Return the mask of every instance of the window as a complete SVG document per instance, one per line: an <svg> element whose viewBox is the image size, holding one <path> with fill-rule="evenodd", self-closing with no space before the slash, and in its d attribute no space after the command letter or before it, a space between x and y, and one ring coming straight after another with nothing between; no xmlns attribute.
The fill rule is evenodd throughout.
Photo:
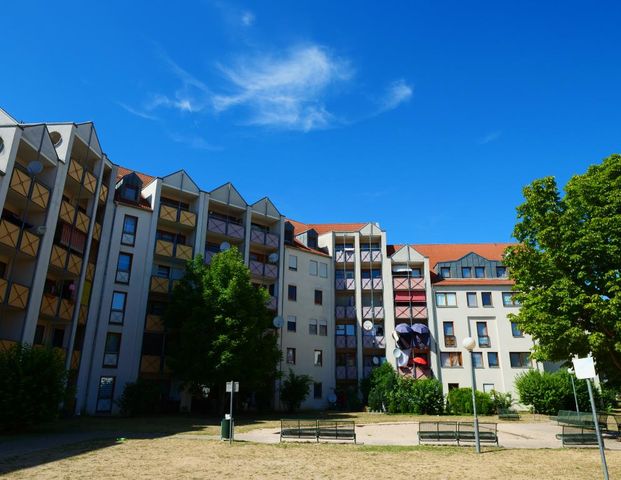
<svg viewBox="0 0 621 480"><path fill-rule="evenodd" d="M43 343L44 336L45 330L45 326L43 325L37 325L36 328L34 337L33 342L34 345L42 345Z"/></svg>
<svg viewBox="0 0 621 480"><path fill-rule="evenodd" d="M297 326L297 317L293 315L289 315L287 318L287 331L292 332L296 332Z"/></svg>
<svg viewBox="0 0 621 480"><path fill-rule="evenodd" d="M105 346L103 363L103 367L111 367L116 368L118 364L118 358L120 349L121 337L121 333L113 333L109 332L107 334Z"/></svg>
<svg viewBox="0 0 621 480"><path fill-rule="evenodd" d="M112 302L110 315L109 319L109 323L116 324L122 324L124 320L124 315L125 307L126 303L127 293L124 292L114 291L112 297Z"/></svg>
<svg viewBox="0 0 621 480"><path fill-rule="evenodd" d="M309 263L309 274L312 276L317 276L318 274L318 265L317 261L315 261L311 260Z"/></svg>
<svg viewBox="0 0 621 480"><path fill-rule="evenodd" d="M477 329L478 343L479 347L487 348L491 346L490 338L488 334L487 322L477 322L476 325Z"/></svg>
<svg viewBox="0 0 621 480"><path fill-rule="evenodd" d="M113 392L114 394L115 377L106 376L102 376L100 379L98 390L96 410L98 412L110 412L112 408Z"/></svg>
<svg viewBox="0 0 621 480"><path fill-rule="evenodd" d="M286 360L287 364L295 364L296 362L296 349L294 348L287 348L286 352Z"/></svg>
<svg viewBox="0 0 621 480"><path fill-rule="evenodd" d="M456 293L436 293L436 303L437 307L457 307L456 297Z"/></svg>
<svg viewBox="0 0 621 480"><path fill-rule="evenodd" d="M507 270L505 266L496 266L496 277L501 278L506 278L507 276Z"/></svg>
<svg viewBox="0 0 621 480"><path fill-rule="evenodd" d="M471 267L463 267L461 268L462 278L471 278L472 276Z"/></svg>
<svg viewBox="0 0 621 480"><path fill-rule="evenodd" d="M64 328L56 328L53 330L52 343L52 347L61 348L63 348L63 343L65 331Z"/></svg>
<svg viewBox="0 0 621 480"><path fill-rule="evenodd" d="M516 322L515 321L511 321L511 329L513 337L523 337L523 333Z"/></svg>
<svg viewBox="0 0 621 480"><path fill-rule="evenodd" d="M462 356L461 352L441 352L441 361L442 367L447 368L455 368L462 367Z"/></svg>
<svg viewBox="0 0 621 480"><path fill-rule="evenodd" d="M327 263L321 262L319 264L319 276L322 278L328 278L328 267Z"/></svg>
<svg viewBox="0 0 621 480"><path fill-rule="evenodd" d="M530 356L529 352L510 352L510 363L512 368L530 368L530 360L529 356Z"/></svg>
<svg viewBox="0 0 621 480"><path fill-rule="evenodd" d="M138 202L138 197L139 191L138 187L134 185L124 184L120 191L121 199L132 202Z"/></svg>
<svg viewBox="0 0 621 480"><path fill-rule="evenodd" d="M492 307L492 296L491 292L483 292L481 293L482 305L484 307Z"/></svg>
<svg viewBox="0 0 621 480"><path fill-rule="evenodd" d="M294 285L288 285L288 300L293 301L297 301L297 287Z"/></svg>
<svg viewBox="0 0 621 480"><path fill-rule="evenodd" d="M323 363L323 354L322 350L314 350L314 366L319 366L321 367Z"/></svg>
<svg viewBox="0 0 621 480"><path fill-rule="evenodd" d="M132 255L127 253L120 253L118 259L117 264L117 268L115 280L118 283L128 284L130 279L130 275L132 262Z"/></svg>
<svg viewBox="0 0 621 480"><path fill-rule="evenodd" d="M416 267L411 269L411 276L414 278L422 278L422 272L421 268Z"/></svg>
<svg viewBox="0 0 621 480"><path fill-rule="evenodd" d="M171 269L169 266L161 265L156 265L154 272L154 275L159 277L166 278L170 278L170 275Z"/></svg>
<svg viewBox="0 0 621 480"><path fill-rule="evenodd" d="M493 389L494 391L494 384L492 383L483 383L483 391L486 393L490 393Z"/></svg>
<svg viewBox="0 0 621 480"><path fill-rule="evenodd" d="M443 322L444 337L444 341L445 347L456 347L456 339L454 333L454 323L451 321L447 322Z"/></svg>
<svg viewBox="0 0 621 480"><path fill-rule="evenodd" d="M319 335L322 336L327 336L327 320L321 319L319 325Z"/></svg>
<svg viewBox="0 0 621 480"><path fill-rule="evenodd" d="M515 298L515 293L513 292L502 292L502 296L503 306L508 307L515 307L520 305L519 303Z"/></svg>
<svg viewBox="0 0 621 480"><path fill-rule="evenodd" d="M289 270L296 271L297 271L297 256L293 255L289 255L289 262L288 267L289 265Z"/></svg>
<svg viewBox="0 0 621 480"><path fill-rule="evenodd" d="M499 366L498 353L496 352L487 352L487 354L488 364L489 368L498 368Z"/></svg>
<svg viewBox="0 0 621 480"><path fill-rule="evenodd" d="M468 307L476 307L478 306L477 301L477 296L476 292L467 292L467 303Z"/></svg>
<svg viewBox="0 0 621 480"><path fill-rule="evenodd" d="M477 266L476 268L475 266L475 278L485 278L485 267L481 266Z"/></svg>
<svg viewBox="0 0 621 480"><path fill-rule="evenodd" d="M0 278L4 278L5 275L8 267L7 263L0 261Z"/></svg>
<svg viewBox="0 0 621 480"><path fill-rule="evenodd" d="M315 289L314 294L314 301L315 305L322 305L322 290L319 290Z"/></svg>
<svg viewBox="0 0 621 480"><path fill-rule="evenodd" d="M450 278L451 276L450 271L450 267L441 267L440 270L440 275L444 278Z"/></svg>
<svg viewBox="0 0 621 480"><path fill-rule="evenodd" d="M318 323L316 319L310 319L309 322L309 334L312 335L317 335L318 333Z"/></svg>
<svg viewBox="0 0 621 480"><path fill-rule="evenodd" d="M314 399L321 399L322 397L322 383L320 382L315 382L313 386L313 395Z"/></svg>
<svg viewBox="0 0 621 480"><path fill-rule="evenodd" d="M474 368L484 368L483 364L483 360L482 353L480 352L472 352L471 356Z"/></svg>
<svg viewBox="0 0 621 480"><path fill-rule="evenodd" d="M135 246L135 237L137 229L138 218L130 215L125 215L123 223L123 227L121 240L121 244L131 246Z"/></svg>

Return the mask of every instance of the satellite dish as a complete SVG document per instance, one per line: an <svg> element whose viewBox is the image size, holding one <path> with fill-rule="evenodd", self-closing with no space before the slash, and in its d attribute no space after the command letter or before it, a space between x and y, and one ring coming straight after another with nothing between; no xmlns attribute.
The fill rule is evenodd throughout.
<svg viewBox="0 0 621 480"><path fill-rule="evenodd" d="M1 154L4 149L4 141L2 137L0 137L0 152Z"/></svg>
<svg viewBox="0 0 621 480"><path fill-rule="evenodd" d="M40 161L34 160L36 161L31 161L27 166L28 173L33 176L39 174L43 170L43 166Z"/></svg>
<svg viewBox="0 0 621 480"><path fill-rule="evenodd" d="M403 353L399 348L395 348L393 351L393 356L398 359L399 358L403 355Z"/></svg>
<svg viewBox="0 0 621 480"><path fill-rule="evenodd" d="M363 324L363 329L367 331L371 331L373 328L373 322L369 320L366 320Z"/></svg>
<svg viewBox="0 0 621 480"><path fill-rule="evenodd" d="M275 253L271 253L268 257L268 261L273 264L273 263L277 263L279 258L278 253L274 252Z"/></svg>
<svg viewBox="0 0 621 480"><path fill-rule="evenodd" d="M392 338L397 342L399 341L399 336L397 332L395 331L394 330L391 334Z"/></svg>
<svg viewBox="0 0 621 480"><path fill-rule="evenodd" d="M55 147L59 147L62 142L62 138L61 134L58 131L54 131L50 133L50 138L54 146Z"/></svg>
<svg viewBox="0 0 621 480"><path fill-rule="evenodd" d="M283 317L279 316L275 316L273 320L273 324L275 328L280 328L284 325L284 321Z"/></svg>
<svg viewBox="0 0 621 480"><path fill-rule="evenodd" d="M223 252L228 250L232 247L231 246L228 242L225 241L221 243L219 249L220 247L220 251Z"/></svg>
<svg viewBox="0 0 621 480"><path fill-rule="evenodd" d="M330 393L327 398L330 403L336 403L337 401L337 397L334 393Z"/></svg>
<svg viewBox="0 0 621 480"><path fill-rule="evenodd" d="M36 235L41 236L45 234L47 230L47 227L43 225L44 226L39 226L35 227L34 232Z"/></svg>
<svg viewBox="0 0 621 480"><path fill-rule="evenodd" d="M380 362L379 357L375 356L372 359L373 364L375 365L379 365Z"/></svg>
<svg viewBox="0 0 621 480"><path fill-rule="evenodd" d="M409 361L409 356L405 354L403 354L397 359L397 363L399 367L406 367Z"/></svg>

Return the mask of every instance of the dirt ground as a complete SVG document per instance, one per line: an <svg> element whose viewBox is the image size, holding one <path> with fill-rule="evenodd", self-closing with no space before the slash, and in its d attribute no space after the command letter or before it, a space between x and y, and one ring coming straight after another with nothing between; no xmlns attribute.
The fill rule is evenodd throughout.
<svg viewBox="0 0 621 480"><path fill-rule="evenodd" d="M328 444L279 444L273 445L238 442L229 447L229 443L204 439L187 439L172 437L114 442L95 441L8 458L0 462L0 473L11 479L124 478L140 479L259 478L316 479L322 478L355 479L415 478L427 479L541 479L602 479L598 449L508 450L485 448L481 455L476 455L471 447L413 447ZM607 451L610 478L621 478L621 451Z"/></svg>

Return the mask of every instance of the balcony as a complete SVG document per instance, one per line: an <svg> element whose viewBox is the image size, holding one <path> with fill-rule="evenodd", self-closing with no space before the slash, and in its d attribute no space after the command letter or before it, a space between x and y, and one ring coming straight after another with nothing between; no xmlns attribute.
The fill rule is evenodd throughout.
<svg viewBox="0 0 621 480"><path fill-rule="evenodd" d="M395 277L393 280L393 290L425 290L425 278L404 278Z"/></svg>
<svg viewBox="0 0 621 480"><path fill-rule="evenodd" d="M150 292L155 293L166 294L171 293L178 281L179 280L171 280L167 278L153 275L151 278L150 287Z"/></svg>
<svg viewBox="0 0 621 480"><path fill-rule="evenodd" d="M230 237L236 239L244 239L245 233L245 229L242 225L228 221L215 218L209 218L207 227L208 231L214 233Z"/></svg>
<svg viewBox="0 0 621 480"><path fill-rule="evenodd" d="M407 306L395 306L395 317L399 319L424 319L428 318L427 307L419 306L415 306L411 307Z"/></svg>
<svg viewBox="0 0 621 480"><path fill-rule="evenodd" d="M355 290L355 283L354 279L348 278L350 279L336 279L335 284L336 291L337 290Z"/></svg>
<svg viewBox="0 0 621 480"><path fill-rule="evenodd" d="M337 306L335 310L336 319L355 319L356 317L356 310L354 306Z"/></svg>
<svg viewBox="0 0 621 480"><path fill-rule="evenodd" d="M385 342L385 337L383 336L367 335L363 335L362 340L363 338L363 348L370 349L383 349L386 347Z"/></svg>
<svg viewBox="0 0 621 480"><path fill-rule="evenodd" d="M78 183L83 185L86 190L92 194L95 192L97 181L96 177L92 173L87 170L78 162L74 159L71 159L69 166L68 172L68 176Z"/></svg>
<svg viewBox="0 0 621 480"><path fill-rule="evenodd" d="M177 224L177 226L181 226L190 228L194 228L196 225L196 215L195 213L179 208L175 208L164 204L160 206L159 219L168 222Z"/></svg>
<svg viewBox="0 0 621 480"><path fill-rule="evenodd" d="M87 265L86 272L86 279L91 282L93 281L96 267L95 268L95 264L89 262Z"/></svg>
<svg viewBox="0 0 621 480"><path fill-rule="evenodd" d="M75 220L75 227L83 233L87 234L90 221L90 218L84 213L78 210L76 213L76 208L64 199L61 203L61 206L59 214L61 220L70 225L74 225L74 218Z"/></svg>
<svg viewBox="0 0 621 480"><path fill-rule="evenodd" d="M362 306L362 319L384 319L384 306Z"/></svg>
<svg viewBox="0 0 621 480"><path fill-rule="evenodd" d="M338 263L353 263L355 260L355 255L354 251L337 251L335 255L335 261Z"/></svg>
<svg viewBox="0 0 621 480"><path fill-rule="evenodd" d="M156 240L155 249L155 254L161 256L179 259L184 261L192 259L192 247L178 243L176 244L172 242L164 240Z"/></svg>
<svg viewBox="0 0 621 480"><path fill-rule="evenodd" d="M362 251L361 254L361 262L367 263L370 262L381 262L382 258L381 251Z"/></svg>
<svg viewBox="0 0 621 480"><path fill-rule="evenodd" d="M275 248L279 248L279 236L272 233L266 232L256 229L251 229L251 236L250 241L255 244L264 245L268 247Z"/></svg>
<svg viewBox="0 0 621 480"><path fill-rule="evenodd" d="M347 349L355 349L357 344L356 336L352 335L337 335L335 343L336 348Z"/></svg>
<svg viewBox="0 0 621 480"><path fill-rule="evenodd" d="M455 348L457 347L457 343L456 338L454 335L444 335L444 343L445 347L450 348Z"/></svg>
<svg viewBox="0 0 621 480"><path fill-rule="evenodd" d="M364 290L382 290L383 288L383 279L381 278L363 278L361 282L361 288Z"/></svg>
<svg viewBox="0 0 621 480"><path fill-rule="evenodd" d="M145 327L145 331L151 332L160 333L164 332L164 324L161 316L149 314L146 318Z"/></svg>
<svg viewBox="0 0 621 480"><path fill-rule="evenodd" d="M277 309L277 297L273 296L270 296L270 298L266 304L266 305L269 310L276 311Z"/></svg>
<svg viewBox="0 0 621 480"><path fill-rule="evenodd" d="M264 263L256 260L251 260L249 264L250 271L251 275L272 279L276 279L278 275L278 266L273 264Z"/></svg>
<svg viewBox="0 0 621 480"><path fill-rule="evenodd" d="M93 239L99 241L101 237L102 225L96 222L94 223L93 232Z"/></svg>
<svg viewBox="0 0 621 480"><path fill-rule="evenodd" d="M336 380L357 380L357 370L355 366L346 367L344 366L336 366Z"/></svg>
<svg viewBox="0 0 621 480"><path fill-rule="evenodd" d="M108 188L106 185L102 184L100 189L99 200L100 203L105 203L107 199L108 193Z"/></svg>
<svg viewBox="0 0 621 480"><path fill-rule="evenodd" d="M145 374L159 374L161 370L162 358L158 355L142 355L141 359L140 368L140 373Z"/></svg>
<svg viewBox="0 0 621 480"><path fill-rule="evenodd" d="M39 237L25 230L22 231L21 240L20 237L20 227L17 225L6 220L0 220L0 243L12 248L16 248L20 251L27 255L35 257L37 255L40 241Z"/></svg>
<svg viewBox="0 0 621 480"><path fill-rule="evenodd" d="M63 320L71 321L74 312L75 306L74 302L48 293L43 294L40 310L40 314L55 318L57 317Z"/></svg>
<svg viewBox="0 0 621 480"><path fill-rule="evenodd" d="M50 195L50 190L42 184L33 179L26 173L16 168L13 172L9 186L11 191L15 192L21 196L30 200L35 206L45 210L48 204Z"/></svg>
<svg viewBox="0 0 621 480"><path fill-rule="evenodd" d="M25 309L27 305L29 296L29 288L23 285L13 282L7 289L7 281L0 278L0 302L6 302L7 305L18 309Z"/></svg>
<svg viewBox="0 0 621 480"><path fill-rule="evenodd" d="M491 347L491 341L489 336L478 336L478 346L481 348L487 348Z"/></svg>

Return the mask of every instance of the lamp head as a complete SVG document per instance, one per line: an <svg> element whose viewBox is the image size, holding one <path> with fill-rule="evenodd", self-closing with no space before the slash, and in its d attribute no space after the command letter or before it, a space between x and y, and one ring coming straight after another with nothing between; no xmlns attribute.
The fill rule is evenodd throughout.
<svg viewBox="0 0 621 480"><path fill-rule="evenodd" d="M476 343L474 338L470 337L466 337L463 341L462 344L465 349L471 352L475 347Z"/></svg>

